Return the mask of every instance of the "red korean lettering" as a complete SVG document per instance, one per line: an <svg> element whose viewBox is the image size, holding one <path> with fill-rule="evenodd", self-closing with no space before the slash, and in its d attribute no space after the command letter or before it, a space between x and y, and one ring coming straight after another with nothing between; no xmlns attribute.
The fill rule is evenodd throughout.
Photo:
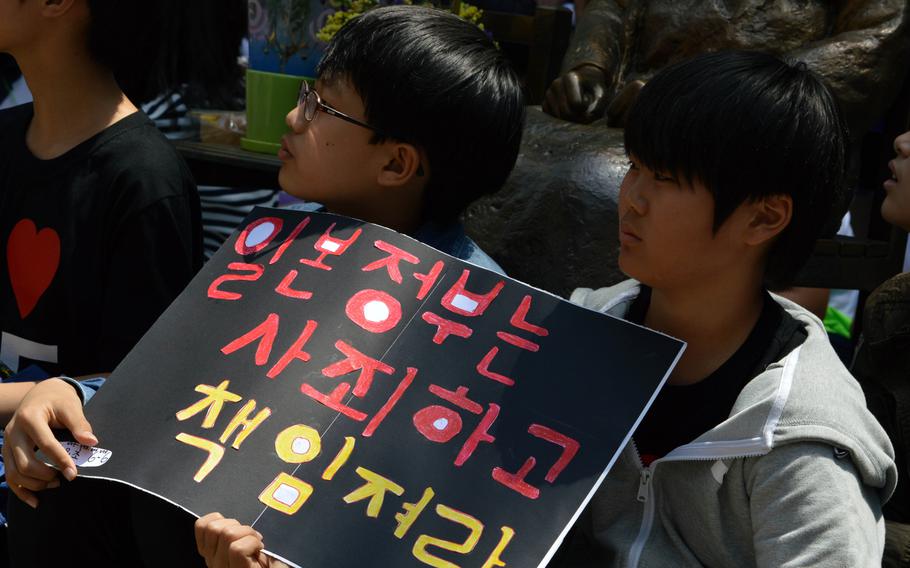
<svg viewBox="0 0 910 568"><path fill-rule="evenodd" d="M428 324L437 326L437 330L432 341L440 346L451 334L463 338L468 338L472 335L473 331L470 327L441 317L429 311L422 314L422 319Z"/></svg>
<svg viewBox="0 0 910 568"><path fill-rule="evenodd" d="M342 360L334 363L323 369L322 374L327 377L332 378L351 373L355 371L360 371L353 393L360 398L366 395L377 371L390 375L394 373L394 368L382 362L359 351L343 341L336 341L335 347L347 357Z"/></svg>
<svg viewBox="0 0 910 568"><path fill-rule="evenodd" d="M254 254L259 252L268 246L281 230L283 223L283 219L276 217L263 217L253 221L241 230L234 244L235 251L240 255L245 256Z"/></svg>
<svg viewBox="0 0 910 568"><path fill-rule="evenodd" d="M489 429L498 417L500 410L500 406L494 403L490 403L486 413L478 425L469 437L461 449L454 463L458 467L464 464L472 455L480 443L490 443L494 442L496 438L489 434Z"/></svg>
<svg viewBox="0 0 910 568"><path fill-rule="evenodd" d="M470 274L470 270L465 269L459 279L442 298L442 305L448 310L461 315L471 317L481 316L504 287L505 281L499 281L488 293L480 294L467 291L466 286Z"/></svg>
<svg viewBox="0 0 910 568"><path fill-rule="evenodd" d="M560 456L547 472L545 479L548 483L554 483L560 474L568 465L580 449L580 444L576 440L545 426L533 423L528 430L531 435L554 444L563 448ZM532 499L537 499L539 495L539 489L525 481L528 474L535 466L537 461L535 457L531 455L517 473L510 473L498 467L494 468L492 475L495 480L526 497Z"/></svg>
<svg viewBox="0 0 910 568"><path fill-rule="evenodd" d="M295 228L285 240L276 250L269 262L270 265L274 264L279 261L286 251L303 230L310 222L310 217L306 216Z"/></svg>
<svg viewBox="0 0 910 568"><path fill-rule="evenodd" d="M228 355L258 340L259 342L256 350L255 359L255 365L261 366L266 364L271 353L278 331L280 320L279 315L275 313L270 313L263 322L255 327L251 330L224 346L221 350L223 354Z"/></svg>
<svg viewBox="0 0 910 568"><path fill-rule="evenodd" d="M526 319L531 307L532 299L531 295L525 295L522 301L510 319L511 325L519 329L530 332L541 337L546 337L549 333L547 329L543 327L529 323Z"/></svg>
<svg viewBox="0 0 910 568"><path fill-rule="evenodd" d="M213 299L232 300L236 300L242 298L242 294L236 292L232 292L221 290L220 286L226 282L237 281L256 281L264 274L264 268L262 265L237 262L233 262L228 265L228 270L239 272L247 272L250 274L235 274L227 273L220 276L212 282L207 291L208 297Z"/></svg>
<svg viewBox="0 0 910 568"><path fill-rule="evenodd" d="M295 289L291 287L298 275L298 270L290 270L283 280L278 285L275 290L277 294L292 298L306 300L312 298L313 294L311 291Z"/></svg>
<svg viewBox="0 0 910 568"><path fill-rule="evenodd" d="M431 270L424 274L420 273L413 273L414 278L421 282L421 286L416 297L419 300L423 300L432 289L441 274L444 267L443 261L438 261L432 266Z"/></svg>
<svg viewBox="0 0 910 568"><path fill-rule="evenodd" d="M516 383L513 379L503 374L490 370L490 365L499 352L499 348L494 346L484 357L477 366L476 369L479 374L485 377L501 383L507 386L512 386Z"/></svg>
<svg viewBox="0 0 910 568"><path fill-rule="evenodd" d="M313 320L308 320L304 328L294 343L282 356L268 372L266 377L273 379L285 370L289 364L295 360L300 360L305 362L309 361L311 357L309 353L303 350L304 347L311 337L318 326L317 322Z"/></svg>
<svg viewBox="0 0 910 568"><path fill-rule="evenodd" d="M364 354L340 339L334 346L347 357L322 369L322 374L329 378L334 378L360 370L353 392L355 396L362 398L368 393L377 371L391 376L396 371L392 367ZM351 384L347 382L341 382L328 395L319 391L306 382L301 385L302 393L330 408L339 412L356 421L363 421L367 418L366 414L347 405L342 402L351 390Z"/></svg>
<svg viewBox="0 0 910 568"><path fill-rule="evenodd" d="M525 339L513 334L501 331L497 332L497 337L510 344L519 348L533 352L537 352L540 346L536 343Z"/></svg>
<svg viewBox="0 0 910 568"><path fill-rule="evenodd" d="M337 223L332 223L322 236L321 235L314 245L314 249L320 253L316 259L300 259L300 263L323 270L329 271L333 269L323 261L329 256L341 256L348 248L354 244L362 232L362 229L358 228L351 237L344 239L331 236L331 232Z"/></svg>
<svg viewBox="0 0 910 568"><path fill-rule="evenodd" d="M456 411L440 405L432 405L418 411L413 416L412 421L417 430L428 440L438 443L447 443L461 432L463 424L460 414Z"/></svg>
<svg viewBox="0 0 910 568"><path fill-rule="evenodd" d="M430 392L455 405L474 414L481 414L483 411L483 406L467 397L469 389L463 386L457 387L456 391L450 391L432 383L428 388Z"/></svg>
<svg viewBox="0 0 910 568"><path fill-rule="evenodd" d="M349 319L363 329L372 333L383 333L391 330L399 323L402 317L402 309L399 301L386 292L370 289L365 289L354 294L346 304L345 313Z"/></svg>
<svg viewBox="0 0 910 568"><path fill-rule="evenodd" d="M401 284L403 280L400 268L401 261L416 265L420 262L419 258L393 245L381 240L376 240L373 245L378 249L388 254L388 256L373 262L363 267L361 271L368 272L382 268L386 269L391 280L397 284Z"/></svg>
<svg viewBox="0 0 910 568"><path fill-rule="evenodd" d="M393 393L367 425L362 434L365 437L371 437L378 427L400 400L405 392L411 385L417 373L417 369L409 366L405 376L396 388Z"/></svg>

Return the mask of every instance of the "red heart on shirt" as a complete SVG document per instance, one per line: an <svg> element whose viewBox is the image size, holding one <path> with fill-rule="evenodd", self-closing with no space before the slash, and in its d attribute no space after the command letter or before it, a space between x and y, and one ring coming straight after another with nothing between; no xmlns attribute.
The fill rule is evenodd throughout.
<svg viewBox="0 0 910 568"><path fill-rule="evenodd" d="M59 265L61 248L59 236L55 230L47 228L38 231L35 223L29 219L22 219L14 227L7 244L7 260L10 279L20 314L23 319L28 316L53 280Z"/></svg>

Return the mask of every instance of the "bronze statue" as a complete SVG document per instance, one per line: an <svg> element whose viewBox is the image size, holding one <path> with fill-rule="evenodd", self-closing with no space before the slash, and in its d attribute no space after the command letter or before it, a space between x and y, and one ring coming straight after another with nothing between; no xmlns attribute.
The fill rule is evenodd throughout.
<svg viewBox="0 0 910 568"><path fill-rule="evenodd" d="M910 11L906 0L847 0L835 2L828 0L664 0L592 0L586 7L564 61L565 72L549 88L544 110L552 115L576 122L590 122L607 112L608 126L621 126L624 115L641 84L663 66L708 50L739 49L767 51L782 57L801 60L823 77L837 94L855 136L863 134L892 102L908 69L906 50Z"/></svg>
<svg viewBox="0 0 910 568"><path fill-rule="evenodd" d="M476 203L465 216L468 232L513 276L564 296L576 286L604 286L623 278L616 265L617 234L616 197L626 166L621 129L605 127L622 125L627 111L642 85L661 67L701 52L724 49L743 49L769 51L783 57L801 60L826 79L840 100L855 138L866 132L889 108L910 71L910 4L903 0L591 0L582 14L563 66L565 73L550 86L543 109L552 117L530 107L521 152L513 175L501 191Z"/></svg>

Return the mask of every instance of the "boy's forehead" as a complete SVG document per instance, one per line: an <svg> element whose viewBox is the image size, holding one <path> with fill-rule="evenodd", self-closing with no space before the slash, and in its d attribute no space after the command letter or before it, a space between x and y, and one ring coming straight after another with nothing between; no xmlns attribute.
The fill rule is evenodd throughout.
<svg viewBox="0 0 910 568"><path fill-rule="evenodd" d="M317 77L315 84L315 88L322 94L331 93L335 94L336 96L341 95L349 96L350 95L359 96L356 90L347 76L336 74L324 74Z"/></svg>
<svg viewBox="0 0 910 568"><path fill-rule="evenodd" d="M340 89L351 89L352 87L349 77L346 75L338 73L322 73L317 77L316 82L321 88Z"/></svg>

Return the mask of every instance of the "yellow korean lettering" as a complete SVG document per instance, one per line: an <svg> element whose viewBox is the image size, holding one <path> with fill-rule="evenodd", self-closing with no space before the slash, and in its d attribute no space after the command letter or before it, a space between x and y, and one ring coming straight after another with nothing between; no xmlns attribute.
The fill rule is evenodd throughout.
<svg viewBox="0 0 910 568"><path fill-rule="evenodd" d="M230 381L224 379L217 388L210 385L197 385L194 390L200 393L206 395L203 399L176 413L177 419L181 421L187 420L202 411L208 409L202 424L202 428L212 428L214 425L225 402L236 402L241 401L242 397L234 393L227 391Z"/></svg>
<svg viewBox="0 0 910 568"><path fill-rule="evenodd" d="M267 407L258 412L252 419L248 417L256 409L256 400L250 399L237 413L230 422L219 440L223 443L227 443L227 441L237 428L241 428L232 445L233 449L238 449L244 440L263 422L270 416L271 410Z"/></svg>
<svg viewBox="0 0 910 568"><path fill-rule="evenodd" d="M367 516L373 518L377 518L381 509L386 491L390 492L400 497L404 492L404 488L390 480L363 467L358 467L355 472L364 479L366 483L343 498L344 501L349 504L367 499L370 500L367 507Z"/></svg>
<svg viewBox="0 0 910 568"><path fill-rule="evenodd" d="M436 511L439 516L462 525L471 531L463 543L455 543L426 535L420 535L416 541L412 550L414 557L426 564L438 568L460 568L457 564L442 559L429 553L427 547L433 546L461 554L468 554L474 549L482 534L484 526L478 519L442 504L437 504Z"/></svg>

